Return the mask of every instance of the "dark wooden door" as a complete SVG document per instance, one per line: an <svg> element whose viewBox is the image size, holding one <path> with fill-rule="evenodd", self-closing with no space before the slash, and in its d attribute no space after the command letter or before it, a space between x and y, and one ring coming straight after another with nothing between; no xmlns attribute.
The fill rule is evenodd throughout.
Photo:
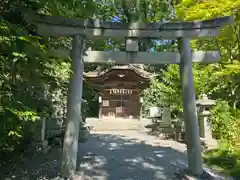
<svg viewBox="0 0 240 180"><path fill-rule="evenodd" d="M127 116L126 110L128 110L124 107L116 107L116 117L123 117Z"/></svg>
<svg viewBox="0 0 240 180"><path fill-rule="evenodd" d="M116 106L116 117L125 117L129 116L128 109L129 99L129 95L120 95L120 98Z"/></svg>

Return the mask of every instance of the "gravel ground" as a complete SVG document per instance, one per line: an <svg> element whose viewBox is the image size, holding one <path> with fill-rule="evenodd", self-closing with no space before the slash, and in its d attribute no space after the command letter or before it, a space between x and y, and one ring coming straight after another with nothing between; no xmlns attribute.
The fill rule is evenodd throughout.
<svg viewBox="0 0 240 180"><path fill-rule="evenodd" d="M3 180L52 180L58 177L60 170L60 166L61 148L56 148L51 150L48 154L44 155L30 155L29 153L22 157L15 158L15 159L10 161L5 165L1 167L0 168L0 179Z"/></svg>

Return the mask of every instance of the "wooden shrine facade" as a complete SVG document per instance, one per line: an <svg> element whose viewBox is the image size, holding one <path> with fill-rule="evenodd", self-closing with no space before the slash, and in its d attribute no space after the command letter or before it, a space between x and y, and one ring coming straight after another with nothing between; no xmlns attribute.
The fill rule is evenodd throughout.
<svg viewBox="0 0 240 180"><path fill-rule="evenodd" d="M99 119L104 118L119 118L117 117L126 118L140 118L141 104L140 95L143 89L147 87L149 82L152 75L149 73L138 68L134 66L130 65L131 66L117 66L113 67L107 71L98 74L95 72L90 72L85 74L85 78L89 84L99 91Z"/></svg>

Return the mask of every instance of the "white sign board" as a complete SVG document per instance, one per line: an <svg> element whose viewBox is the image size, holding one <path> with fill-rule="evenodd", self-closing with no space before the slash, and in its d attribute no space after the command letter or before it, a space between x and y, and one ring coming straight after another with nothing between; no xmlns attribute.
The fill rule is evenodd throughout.
<svg viewBox="0 0 240 180"><path fill-rule="evenodd" d="M132 94L132 90L130 89L110 89L110 94Z"/></svg>
<svg viewBox="0 0 240 180"><path fill-rule="evenodd" d="M162 115L162 109L158 107L150 107L150 117L158 117Z"/></svg>
<svg viewBox="0 0 240 180"><path fill-rule="evenodd" d="M102 102L103 106L104 107L108 107L109 105L109 100L103 100L103 104Z"/></svg>

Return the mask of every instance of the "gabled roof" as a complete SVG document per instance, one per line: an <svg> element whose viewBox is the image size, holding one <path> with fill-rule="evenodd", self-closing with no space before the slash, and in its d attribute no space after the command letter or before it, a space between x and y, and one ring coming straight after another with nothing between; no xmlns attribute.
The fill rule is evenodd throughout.
<svg viewBox="0 0 240 180"><path fill-rule="evenodd" d="M154 76L153 74L146 71L133 65L120 65L122 66L118 65L120 66L114 66L111 68L107 70L99 72L96 71L84 73L84 76L88 78L92 78L104 76L105 75L111 71L116 70L130 70L134 72L138 75L145 79L149 79L153 77Z"/></svg>

